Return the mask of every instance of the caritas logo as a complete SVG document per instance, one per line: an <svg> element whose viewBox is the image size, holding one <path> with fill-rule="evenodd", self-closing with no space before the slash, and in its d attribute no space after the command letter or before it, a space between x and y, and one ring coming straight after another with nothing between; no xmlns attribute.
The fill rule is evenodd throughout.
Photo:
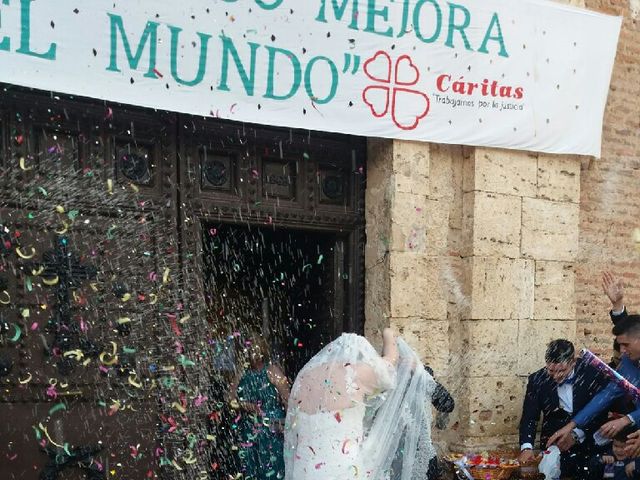
<svg viewBox="0 0 640 480"><path fill-rule="evenodd" d="M524 89L521 87L516 87L508 85L500 85L498 81L493 80L483 79L480 83L476 82L465 81L463 75L453 82L451 74L442 74L437 77L436 84L437 89L443 93L454 93L464 95L481 95L484 97L519 99L524 98Z"/></svg>
<svg viewBox="0 0 640 480"><path fill-rule="evenodd" d="M419 86L422 75L421 70L411 56L405 54L393 59L386 51L379 51L364 62L364 72L369 84L362 90L362 99L374 118L381 119L389 116L397 128L404 130L415 130L421 121L428 116L431 106L431 99ZM496 80L468 81L462 75L456 79L453 75L446 73L435 77L435 86L438 93L433 92L433 96L441 103L444 96L465 96L465 100L448 97L447 103L475 105L472 99L483 97L515 101L522 100L525 95L523 87L503 84ZM503 101L501 108L512 110L522 109L522 105L511 102L505 105Z"/></svg>

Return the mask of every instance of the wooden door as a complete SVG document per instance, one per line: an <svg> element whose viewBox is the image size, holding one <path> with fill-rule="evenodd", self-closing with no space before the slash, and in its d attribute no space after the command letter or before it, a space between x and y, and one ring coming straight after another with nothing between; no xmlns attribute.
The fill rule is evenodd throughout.
<svg viewBox="0 0 640 480"><path fill-rule="evenodd" d="M2 155L3 174L0 180L0 220L3 242L0 260L1 320L0 358L7 369L0 398L2 477L11 479L142 478L155 476L159 418L158 397L153 386L163 362L164 347L154 340L163 338L163 327L152 304L162 301L174 303L168 280L162 285L163 271L177 271L175 236L175 193L171 184L175 144L171 119L155 113L111 109L103 106L8 88L1 95Z"/></svg>

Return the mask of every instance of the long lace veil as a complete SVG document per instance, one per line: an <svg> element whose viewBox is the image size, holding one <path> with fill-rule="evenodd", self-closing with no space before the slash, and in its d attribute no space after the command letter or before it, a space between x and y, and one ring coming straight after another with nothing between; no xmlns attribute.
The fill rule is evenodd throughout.
<svg viewBox="0 0 640 480"><path fill-rule="evenodd" d="M305 427L301 422L310 422L309 415L320 415L352 409L359 411L362 424L363 441L360 446L359 463L363 480L419 480L425 479L429 461L435 453L431 443L430 429L431 421L431 397L435 388L435 381L424 369L417 354L401 339L397 339L399 359L395 367L381 357L365 338L354 334L345 334L325 347L305 365L296 378L289 398L285 442L286 480L302 480L292 478L293 465L296 460L296 432ZM328 430L322 435L332 435L333 430ZM335 436L340 434L336 427Z"/></svg>
<svg viewBox="0 0 640 480"><path fill-rule="evenodd" d="M436 386L434 379L424 368L418 356L406 343L403 339L398 338L399 361L396 370L396 387L384 394L377 409L370 409L364 422L368 426L362 454L367 470L371 472L370 480L426 480L429 462L436 454L431 442L431 430L432 414L431 399Z"/></svg>

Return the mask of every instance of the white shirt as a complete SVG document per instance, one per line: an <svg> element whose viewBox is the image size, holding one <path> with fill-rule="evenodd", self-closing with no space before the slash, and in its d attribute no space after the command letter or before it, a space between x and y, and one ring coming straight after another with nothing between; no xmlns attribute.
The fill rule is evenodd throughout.
<svg viewBox="0 0 640 480"><path fill-rule="evenodd" d="M573 412L573 383L565 383L561 385L558 385L557 389L559 400L559 404L562 409L571 415ZM574 371L572 371L567 378L568 380L574 376Z"/></svg>
<svg viewBox="0 0 640 480"><path fill-rule="evenodd" d="M557 389L560 407L569 414L573 414L573 383L565 383L561 385L558 385ZM583 442L585 438L584 432L578 428L574 428L573 430L577 435L579 443ZM529 449L533 448L532 444L528 443L521 444L521 450ZM576 374L573 369L566 379L572 378Z"/></svg>

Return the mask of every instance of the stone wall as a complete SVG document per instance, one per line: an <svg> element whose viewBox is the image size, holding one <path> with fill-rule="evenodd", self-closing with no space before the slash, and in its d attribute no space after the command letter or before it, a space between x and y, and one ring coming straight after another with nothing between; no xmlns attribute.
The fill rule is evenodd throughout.
<svg viewBox="0 0 640 480"><path fill-rule="evenodd" d="M457 395L458 407L450 429L443 438L454 448L516 441L514 435L519 418L525 377L542 366L545 343L556 337L575 338L574 272L572 267L578 251L580 159L497 150L378 140L370 142L367 202L367 311L367 334L375 339L375 331L385 324L394 325L436 371L438 378Z"/></svg>

